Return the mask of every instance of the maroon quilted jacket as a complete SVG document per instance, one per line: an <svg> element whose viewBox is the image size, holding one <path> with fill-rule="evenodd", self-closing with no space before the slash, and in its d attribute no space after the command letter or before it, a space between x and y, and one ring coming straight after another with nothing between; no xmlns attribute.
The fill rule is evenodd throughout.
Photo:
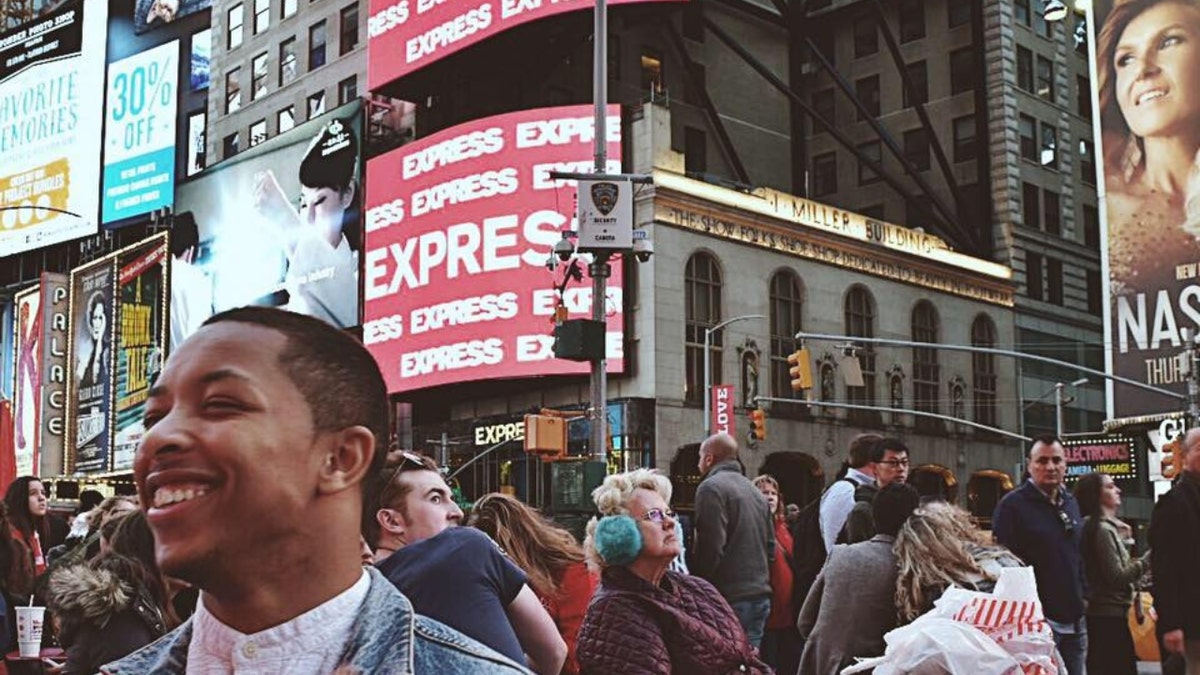
<svg viewBox="0 0 1200 675"><path fill-rule="evenodd" d="M609 567L604 570L600 586L589 607L578 637L577 655L582 675L624 675L685 673L700 675L723 675L729 673L752 673L764 675L772 672L750 644L733 610L710 583L702 579L667 571L658 588L623 567Z"/></svg>

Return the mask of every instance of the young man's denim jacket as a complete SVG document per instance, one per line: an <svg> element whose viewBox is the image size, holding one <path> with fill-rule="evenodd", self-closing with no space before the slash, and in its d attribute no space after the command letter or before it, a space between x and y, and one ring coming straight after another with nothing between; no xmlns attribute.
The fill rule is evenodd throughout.
<svg viewBox="0 0 1200 675"><path fill-rule="evenodd" d="M370 589L351 630L351 636L342 657L339 671L356 675L389 675L435 673L465 673L485 675L508 675L531 672L510 659L440 623L415 613L411 604L391 583L373 568L369 568ZM170 675L186 673L188 648L192 635L192 624L190 620L166 636L130 655L103 667L102 672L108 675L140 675L149 673Z"/></svg>

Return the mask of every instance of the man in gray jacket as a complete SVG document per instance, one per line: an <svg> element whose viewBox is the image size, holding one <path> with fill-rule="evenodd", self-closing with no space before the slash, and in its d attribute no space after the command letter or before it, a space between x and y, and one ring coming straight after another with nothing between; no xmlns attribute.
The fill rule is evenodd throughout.
<svg viewBox="0 0 1200 675"><path fill-rule="evenodd" d="M695 500L695 531L691 572L713 584L733 608L751 643L757 648L760 644L770 608L772 591L769 578L770 563L774 553L774 532L768 505L764 495L741 473L736 440L728 434L720 433L709 437L700 446L699 470L705 477L697 489Z"/></svg>

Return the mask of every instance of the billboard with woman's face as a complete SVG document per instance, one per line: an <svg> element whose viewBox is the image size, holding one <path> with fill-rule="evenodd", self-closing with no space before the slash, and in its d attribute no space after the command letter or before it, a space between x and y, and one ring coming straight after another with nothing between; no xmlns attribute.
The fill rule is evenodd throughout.
<svg viewBox="0 0 1200 675"><path fill-rule="evenodd" d="M1092 80L1095 91L1097 140L1102 155L1102 218L1104 257L1107 272L1106 337L1109 373L1180 394L1186 393L1186 378L1176 357L1200 328L1200 144L1200 3L1195 0L1093 0ZM1109 416L1125 417L1179 410L1183 404L1179 398L1145 391L1126 384L1110 383Z"/></svg>
<svg viewBox="0 0 1200 675"><path fill-rule="evenodd" d="M73 271L71 275L71 340L69 361L72 366L71 386L68 393L70 416L68 423L69 452L75 473L90 473L108 471L110 460L111 412L114 320L115 258L111 256Z"/></svg>

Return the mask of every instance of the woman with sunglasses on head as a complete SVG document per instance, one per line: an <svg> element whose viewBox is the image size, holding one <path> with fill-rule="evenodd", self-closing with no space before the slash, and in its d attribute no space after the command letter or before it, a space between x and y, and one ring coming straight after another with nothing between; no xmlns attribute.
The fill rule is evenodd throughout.
<svg viewBox="0 0 1200 675"><path fill-rule="evenodd" d="M589 522L584 547L589 562L601 569L601 582L580 629L577 653L581 673L587 674L754 673L772 673L748 640L732 608L710 583L700 578L671 572L668 568L680 549L675 530L675 515L670 509L671 481L654 470L642 469L609 476L592 494L601 519Z"/></svg>
<svg viewBox="0 0 1200 675"><path fill-rule="evenodd" d="M1137 672L1136 655L1127 617L1133 601L1134 585L1148 569L1148 560L1145 556L1135 559L1130 556L1129 547L1133 545L1132 528L1117 517L1121 502L1121 491L1109 475L1093 472L1082 477L1075 486L1074 495L1085 519L1082 531L1081 549L1088 583L1086 615L1089 633L1087 669L1091 675L1129 675Z"/></svg>
<svg viewBox="0 0 1200 675"><path fill-rule="evenodd" d="M581 546L570 532L545 518L535 509L507 494L491 493L475 501L468 523L491 537L526 574L528 583L549 613L567 646L568 654L562 672L568 674L579 673L579 667L575 655L578 634L585 612L597 585L597 579L588 571Z"/></svg>

